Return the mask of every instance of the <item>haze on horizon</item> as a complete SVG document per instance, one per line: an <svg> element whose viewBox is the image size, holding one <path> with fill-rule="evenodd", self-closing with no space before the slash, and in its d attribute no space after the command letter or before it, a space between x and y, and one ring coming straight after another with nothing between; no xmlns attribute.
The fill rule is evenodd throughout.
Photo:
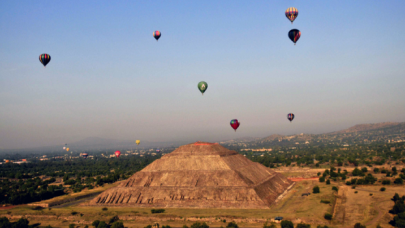
<svg viewBox="0 0 405 228"><path fill-rule="evenodd" d="M405 37L403 12L405 1L310 1L250 1L45 1L0 1L0 140L0 149L15 149L71 143L89 137L98 137L123 140L168 141L212 141L244 137L263 137L273 134L322 133L340 130L360 123L405 122ZM284 15L285 9L293 6L300 10L293 26ZM286 35L294 27L303 33L295 46ZM49 53L52 59L45 69L37 59L41 53ZM207 81L208 88L203 97L196 87L199 81ZM242 124L235 134L229 123L235 117ZM163 34L158 42L151 36L156 29ZM296 115L291 124L285 116L290 112Z"/></svg>

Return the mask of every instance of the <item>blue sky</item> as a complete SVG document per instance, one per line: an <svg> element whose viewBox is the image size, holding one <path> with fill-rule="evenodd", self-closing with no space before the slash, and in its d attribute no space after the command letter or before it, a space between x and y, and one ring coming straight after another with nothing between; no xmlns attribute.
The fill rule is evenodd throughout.
<svg viewBox="0 0 405 228"><path fill-rule="evenodd" d="M169 141L199 140L214 141L248 136L263 137L273 134L322 133L343 129L356 124L394 121L399 122L405 121L405 55L403 1L238 1L234 0L212 1L0 1L0 149L8 149L72 143L87 137L99 137L124 140ZM296 7L299 11L298 17L292 25L283 13L289 7ZM294 27L303 33L296 46L288 39L287 34ZM51 54L52 60L45 69L37 58L43 53ZM228 122L236 117L242 125L235 134ZM203 97L197 88L198 82L203 80L209 84ZM163 34L158 42L151 36L156 29ZM289 112L295 113L295 120L290 124L286 117Z"/></svg>

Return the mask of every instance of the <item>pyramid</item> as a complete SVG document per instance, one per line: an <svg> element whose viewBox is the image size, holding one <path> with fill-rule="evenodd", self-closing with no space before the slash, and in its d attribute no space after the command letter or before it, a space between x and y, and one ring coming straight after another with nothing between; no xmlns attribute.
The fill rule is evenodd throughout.
<svg viewBox="0 0 405 228"><path fill-rule="evenodd" d="M280 195L292 184L287 178L258 163L253 162L234 151L231 151L216 143L198 142L182 146L172 152L161 157L116 187L106 190L88 203L88 205L101 206L148 207L191 208L230 208L267 209L275 200Z"/></svg>

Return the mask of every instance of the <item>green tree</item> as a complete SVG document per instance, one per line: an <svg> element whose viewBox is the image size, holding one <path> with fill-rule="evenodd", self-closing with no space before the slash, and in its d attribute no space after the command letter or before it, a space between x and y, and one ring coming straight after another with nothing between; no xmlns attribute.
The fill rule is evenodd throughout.
<svg viewBox="0 0 405 228"><path fill-rule="evenodd" d="M109 224L112 224L120 219L119 218L117 215L113 217L109 220Z"/></svg>
<svg viewBox="0 0 405 228"><path fill-rule="evenodd" d="M287 220L283 220L281 223L281 228L294 228L294 225L291 221Z"/></svg>
<svg viewBox="0 0 405 228"><path fill-rule="evenodd" d="M69 224L69 228L75 228L75 224Z"/></svg>
<svg viewBox="0 0 405 228"><path fill-rule="evenodd" d="M326 182L327 185L330 185L330 181L329 178Z"/></svg>
<svg viewBox="0 0 405 228"><path fill-rule="evenodd" d="M323 176L319 178L319 182L325 182L325 176L324 178Z"/></svg>
<svg viewBox="0 0 405 228"><path fill-rule="evenodd" d="M93 220L92 226L96 227L97 228L97 227L100 222L99 220L95 220L94 222Z"/></svg>
<svg viewBox="0 0 405 228"><path fill-rule="evenodd" d="M361 224L362 223L356 223L354 226L354 228L366 228L366 226Z"/></svg>
<svg viewBox="0 0 405 228"><path fill-rule="evenodd" d="M316 193L320 193L320 188L317 186L316 185L313 189L313 193L316 194Z"/></svg>
<svg viewBox="0 0 405 228"><path fill-rule="evenodd" d="M7 217L1 217L0 220L0 227L3 228L11 228L11 224L8 219Z"/></svg>
<svg viewBox="0 0 405 228"><path fill-rule="evenodd" d="M98 228L108 228L108 226L106 222L102 221L101 220L97 227Z"/></svg>
<svg viewBox="0 0 405 228"><path fill-rule="evenodd" d="M324 216L324 218L328 220L332 220L332 215L328 213L325 213Z"/></svg>
<svg viewBox="0 0 405 228"><path fill-rule="evenodd" d="M20 218L16 223L14 223L12 227L15 228L29 228L29 222L28 220L24 218Z"/></svg>
<svg viewBox="0 0 405 228"><path fill-rule="evenodd" d="M338 192L338 189L335 185L334 187L333 185L332 190Z"/></svg>

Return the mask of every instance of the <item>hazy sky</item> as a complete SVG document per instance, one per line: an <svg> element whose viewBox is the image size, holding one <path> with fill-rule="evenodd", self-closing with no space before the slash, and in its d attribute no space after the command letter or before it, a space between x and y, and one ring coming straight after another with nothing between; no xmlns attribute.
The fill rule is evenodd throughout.
<svg viewBox="0 0 405 228"><path fill-rule="evenodd" d="M193 141L201 140L212 141L249 136L264 137L272 134L321 133L343 129L356 124L394 121L399 122L405 121L405 19L403 15L405 0L379 1L325 0L313 1L226 0L216 1L162 1L18 1L6 0L0 3L0 149L22 148L70 143L89 137L99 137L123 140L172 141L188 140ZM299 16L292 25L283 13L291 5L299 10ZM303 33L295 46L287 36L289 29L298 28ZM50 53L52 60L45 69L37 57L43 53ZM203 80L209 84L203 97L197 88L198 82ZM229 123L235 117L242 124L235 134ZM158 42L151 36L156 29L163 34ZM297 115L291 124L286 116L289 111Z"/></svg>

